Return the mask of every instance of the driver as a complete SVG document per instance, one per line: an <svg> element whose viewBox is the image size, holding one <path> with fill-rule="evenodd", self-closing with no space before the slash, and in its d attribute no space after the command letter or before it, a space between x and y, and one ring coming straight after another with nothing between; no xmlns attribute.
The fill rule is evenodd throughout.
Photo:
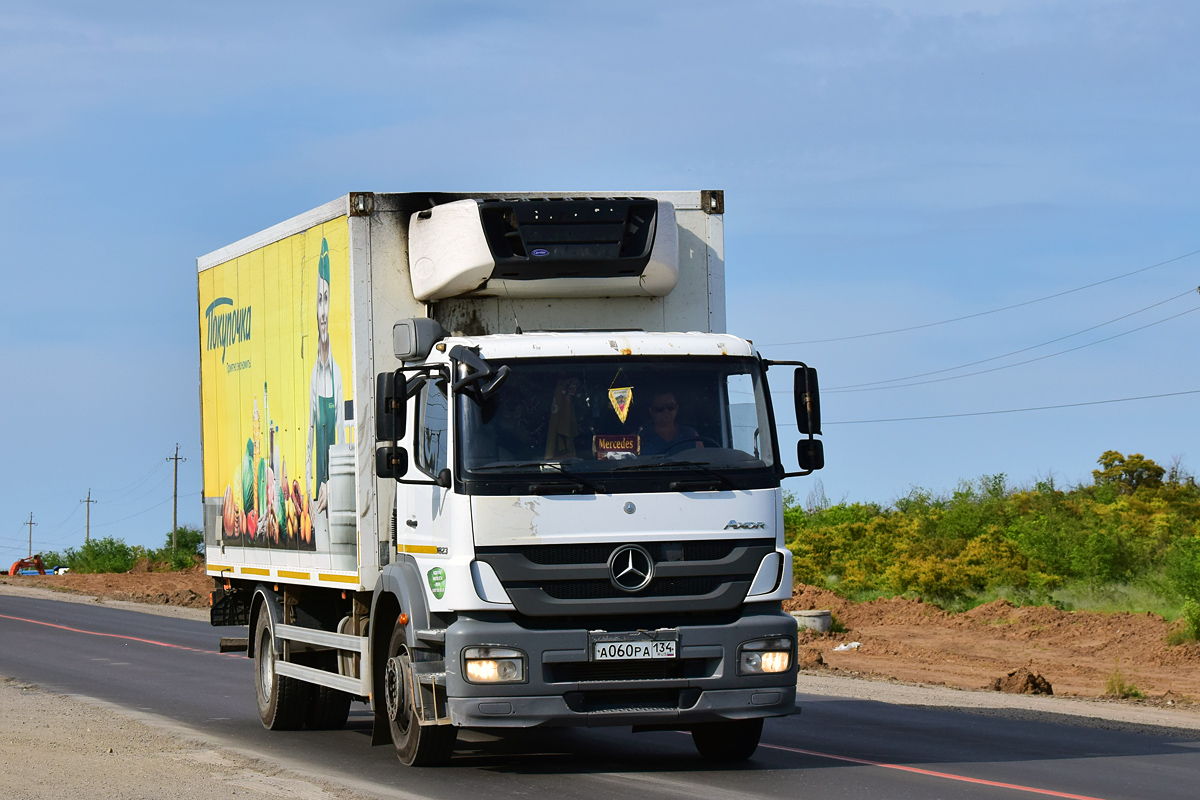
<svg viewBox="0 0 1200 800"><path fill-rule="evenodd" d="M667 391L655 394L648 410L651 422L641 430L641 455L669 455L683 450L704 447L695 428L685 425L677 424L676 419L679 409L679 405L672 392Z"/></svg>

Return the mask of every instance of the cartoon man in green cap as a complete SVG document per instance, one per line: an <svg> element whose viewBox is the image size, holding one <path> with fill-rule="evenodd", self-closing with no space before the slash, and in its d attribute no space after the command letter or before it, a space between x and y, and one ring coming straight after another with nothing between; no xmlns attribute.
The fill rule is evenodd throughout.
<svg viewBox="0 0 1200 800"><path fill-rule="evenodd" d="M314 502L312 512L313 516L326 510L328 504L327 485L329 477L329 448L337 442L337 434L345 423L342 376L339 367L332 357L329 335L330 279L330 259L327 241L323 238L318 266L317 301L318 349L310 385L310 408L309 431L307 438L306 484L313 487Z"/></svg>

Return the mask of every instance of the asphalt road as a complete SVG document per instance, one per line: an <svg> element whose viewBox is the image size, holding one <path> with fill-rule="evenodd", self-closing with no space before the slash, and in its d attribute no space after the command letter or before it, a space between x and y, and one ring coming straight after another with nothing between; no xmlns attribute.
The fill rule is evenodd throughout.
<svg viewBox="0 0 1200 800"><path fill-rule="evenodd" d="M700 762L688 736L673 732L633 734L627 729L518 731L500 736L463 731L452 766L440 769L405 769L388 747L369 747L370 717L365 705L355 704L346 730L331 732L266 732L257 720L250 659L216 652L219 637L238 633L197 622L102 607L0 595L0 672L60 693L88 696L161 717L246 753L297 764L332 778L364 782L380 793L434 800L441 798L671 798L1013 798L1038 796L1117 799L1200 797L1200 741L854 700L801 696L802 715L768 722L757 755L743 766L715 768Z"/></svg>

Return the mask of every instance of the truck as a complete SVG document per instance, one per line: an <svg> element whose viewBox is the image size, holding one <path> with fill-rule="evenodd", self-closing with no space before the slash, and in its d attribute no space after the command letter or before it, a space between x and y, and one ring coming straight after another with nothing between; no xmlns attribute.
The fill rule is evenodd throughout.
<svg viewBox="0 0 1200 800"><path fill-rule="evenodd" d="M791 556L784 543L781 480L823 467L817 371L803 362L764 359L749 341L725 332L724 194L720 192L352 193L197 259L205 553L213 626L246 626L247 636L222 639L222 649L245 652L254 662L257 711L268 730L344 727L353 701L370 704L373 745L392 745L405 766L436 766L451 759L458 730L599 725L689 732L703 759L740 761L756 751L764 719L795 713L797 624L781 607L791 595ZM782 459L768 371L791 393L799 439L793 471Z"/></svg>

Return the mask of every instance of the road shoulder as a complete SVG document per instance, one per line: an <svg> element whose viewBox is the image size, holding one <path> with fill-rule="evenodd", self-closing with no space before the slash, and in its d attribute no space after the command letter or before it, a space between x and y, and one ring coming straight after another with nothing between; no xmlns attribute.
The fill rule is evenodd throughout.
<svg viewBox="0 0 1200 800"><path fill-rule="evenodd" d="M1200 733L1200 712L1193 709L1140 705L1130 702L1094 700L1081 698L1012 694L822 674L813 672L800 672L797 683L798 692L817 701L826 698L860 699L905 706L933 708L984 715L1123 731L1153 735L1196 739ZM798 704L803 705L809 698L798 698Z"/></svg>

